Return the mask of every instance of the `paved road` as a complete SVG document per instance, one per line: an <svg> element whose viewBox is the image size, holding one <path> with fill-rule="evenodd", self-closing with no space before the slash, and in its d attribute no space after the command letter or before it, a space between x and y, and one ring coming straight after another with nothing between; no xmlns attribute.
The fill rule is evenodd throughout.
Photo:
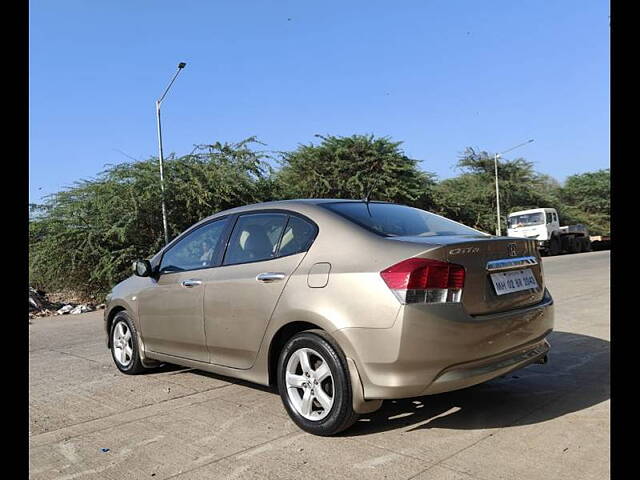
<svg viewBox="0 0 640 480"><path fill-rule="evenodd" d="M269 390L208 373L170 366L140 377L118 374L103 341L102 312L71 316L36 319L30 327L30 474L32 479L202 479L221 478L410 479L484 480L503 479L606 479L609 475L609 251L544 258L544 268L548 285L556 302L556 330L551 336L552 350L549 364L531 366L494 381L465 390L416 399L386 402L381 410L364 418L339 438L320 438L301 432L287 417L276 394Z"/></svg>

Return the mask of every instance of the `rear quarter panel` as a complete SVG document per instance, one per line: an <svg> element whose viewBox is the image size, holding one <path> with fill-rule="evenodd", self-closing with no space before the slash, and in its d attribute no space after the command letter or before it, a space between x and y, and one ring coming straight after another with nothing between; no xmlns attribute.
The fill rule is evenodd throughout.
<svg viewBox="0 0 640 480"><path fill-rule="evenodd" d="M319 231L315 241L297 269L290 278L274 311L271 323L281 325L294 321L309 321L324 319L327 331L348 327L385 328L391 327L401 305L381 278L380 271L399 261L426 250L425 245L413 245L390 242L357 226L346 220L319 207L315 207L312 211L300 212L308 216L318 224ZM308 278L311 268L317 263L329 263L331 267L326 286L319 288L309 287Z"/></svg>

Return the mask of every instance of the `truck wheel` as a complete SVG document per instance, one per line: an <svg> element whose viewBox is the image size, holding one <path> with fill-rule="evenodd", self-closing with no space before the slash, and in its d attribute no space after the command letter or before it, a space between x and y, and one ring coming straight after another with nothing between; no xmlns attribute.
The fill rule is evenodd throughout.
<svg viewBox="0 0 640 480"><path fill-rule="evenodd" d="M571 253L578 253L581 251L581 247L580 243L581 243L580 239L575 237L572 237L568 239L568 251Z"/></svg>
<svg viewBox="0 0 640 480"><path fill-rule="evenodd" d="M586 252L587 250L586 239L584 238L579 238L579 252Z"/></svg>
<svg viewBox="0 0 640 480"><path fill-rule="evenodd" d="M560 238L556 236L555 236L553 237L552 237L549 243L548 255L552 256L557 255L560 253L561 249L561 245Z"/></svg>

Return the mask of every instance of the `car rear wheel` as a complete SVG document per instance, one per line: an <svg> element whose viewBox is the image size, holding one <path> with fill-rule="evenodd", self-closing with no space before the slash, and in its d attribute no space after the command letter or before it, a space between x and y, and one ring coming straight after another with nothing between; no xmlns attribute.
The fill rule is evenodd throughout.
<svg viewBox="0 0 640 480"><path fill-rule="evenodd" d="M280 355L278 365L278 387L285 408L293 421L302 429L310 433L323 436L333 435L351 426L359 418L352 408L352 392L346 359L340 348L330 336L321 330L308 330L293 336L285 345Z"/></svg>
<svg viewBox="0 0 640 480"><path fill-rule="evenodd" d="M110 343L113 360L119 370L123 373L131 375L140 373L145 370L139 355L136 329L128 315L124 311L116 314L112 324L110 338Z"/></svg>

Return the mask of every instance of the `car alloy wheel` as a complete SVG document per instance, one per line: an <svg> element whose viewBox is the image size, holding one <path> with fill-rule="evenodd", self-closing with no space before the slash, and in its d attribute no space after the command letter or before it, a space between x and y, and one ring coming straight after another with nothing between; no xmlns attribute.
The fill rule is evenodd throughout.
<svg viewBox="0 0 640 480"><path fill-rule="evenodd" d="M296 334L287 341L280 352L277 369L278 389L284 406L292 420L303 430L316 435L327 436L343 431L357 421L358 415L353 409L351 385L347 361L341 348L327 332L319 329L310 329Z"/></svg>
<svg viewBox="0 0 640 480"><path fill-rule="evenodd" d="M330 412L333 406L335 393L333 377L327 362L318 352L310 348L300 348L291 355L287 363L285 377L287 393L292 405L300 415L308 420L317 421L324 419Z"/></svg>
<svg viewBox="0 0 640 480"><path fill-rule="evenodd" d="M114 358L121 366L125 368L129 366L133 359L133 340L130 328L125 321L119 321L113 329L112 343L113 347L113 354Z"/></svg>
<svg viewBox="0 0 640 480"><path fill-rule="evenodd" d="M116 366L123 374L133 375L143 373L146 369L142 362L139 351L137 331L135 325L125 311L119 311L114 317L110 332L110 347L113 359Z"/></svg>

